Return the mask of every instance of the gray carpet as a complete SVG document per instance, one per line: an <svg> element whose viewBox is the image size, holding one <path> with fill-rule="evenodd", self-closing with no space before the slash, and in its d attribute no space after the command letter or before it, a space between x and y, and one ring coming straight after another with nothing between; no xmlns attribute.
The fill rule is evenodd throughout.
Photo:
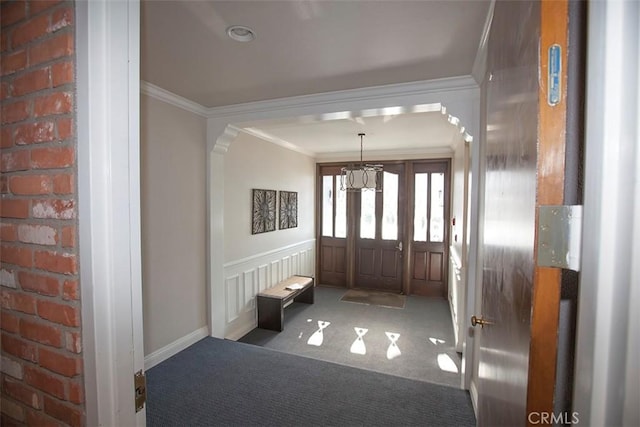
<svg viewBox="0 0 640 427"><path fill-rule="evenodd" d="M372 291L357 289L350 289L341 297L341 301L372 305L376 305L384 307L397 308L404 308L406 297L405 295L396 294L384 292Z"/></svg>
<svg viewBox="0 0 640 427"><path fill-rule="evenodd" d="M421 381L431 382L456 387L460 387L460 356L455 351L451 317L447 300L408 295L404 309L358 304L340 301L346 290L342 289L319 286L315 288L315 303L311 305L295 303L285 309L285 329L280 333L256 328L238 341L284 352ZM322 325L322 344L316 345L320 342L317 332ZM361 343L354 344L358 337L358 332L363 334ZM396 348L390 348L395 340ZM359 332L354 328L362 328Z"/></svg>
<svg viewBox="0 0 640 427"><path fill-rule="evenodd" d="M206 338L147 371L147 426L396 426L474 426L475 420L468 393L462 390L378 373L278 352L250 345L211 338Z"/></svg>

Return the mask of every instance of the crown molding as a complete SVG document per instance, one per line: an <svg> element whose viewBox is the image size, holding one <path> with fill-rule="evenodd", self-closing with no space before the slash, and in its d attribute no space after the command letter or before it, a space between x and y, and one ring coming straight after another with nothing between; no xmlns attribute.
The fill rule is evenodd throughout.
<svg viewBox="0 0 640 427"><path fill-rule="evenodd" d="M317 153L302 148L290 142L274 136L264 131L252 128L236 128L240 131L262 140L279 146L289 150L294 151L312 158L317 158Z"/></svg>
<svg viewBox="0 0 640 427"><path fill-rule="evenodd" d="M479 86L483 82L486 71L487 62L488 40L494 14L495 0L492 0L489 7L482 34L476 55L472 68L472 75Z"/></svg>
<svg viewBox="0 0 640 427"><path fill-rule="evenodd" d="M291 111L293 115L300 115L294 113L304 108L319 107L325 105L334 105L342 102L361 103L373 103L377 100L385 101L391 98L404 98L408 97L419 98L431 94L437 94L442 95L455 94L469 98L474 92L479 90L478 82L470 75L462 76L388 85L345 90L298 96L209 108L207 112L210 119L221 119L239 116L259 115L266 112L279 111Z"/></svg>
<svg viewBox="0 0 640 427"><path fill-rule="evenodd" d="M140 92L153 98L206 118L208 117L208 109L201 105L186 98L180 96L153 84L145 81L140 81Z"/></svg>

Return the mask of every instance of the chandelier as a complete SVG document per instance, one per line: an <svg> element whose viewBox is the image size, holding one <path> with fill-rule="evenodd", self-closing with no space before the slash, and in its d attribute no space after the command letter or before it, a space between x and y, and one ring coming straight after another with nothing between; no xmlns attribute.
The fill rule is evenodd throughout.
<svg viewBox="0 0 640 427"><path fill-rule="evenodd" d="M383 169L382 165L376 164L377 165L364 164L363 159L363 141L364 133L359 133L360 141L360 164L350 164L341 169L341 191L357 192L361 190L372 190L378 192L382 192L382 173Z"/></svg>

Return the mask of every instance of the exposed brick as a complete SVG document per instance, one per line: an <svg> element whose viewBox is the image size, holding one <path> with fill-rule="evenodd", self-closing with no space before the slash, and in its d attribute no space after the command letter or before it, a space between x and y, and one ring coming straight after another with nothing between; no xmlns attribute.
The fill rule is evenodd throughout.
<svg viewBox="0 0 640 427"><path fill-rule="evenodd" d="M25 18L26 16L26 8L27 2L23 1L10 2L6 1L8 2L3 2L0 11L0 20L2 27L4 27L17 22Z"/></svg>
<svg viewBox="0 0 640 427"><path fill-rule="evenodd" d="M2 60L1 75L3 76L15 73L16 72L25 69L27 65L27 54L25 50L20 50L22 51L13 52L2 56Z"/></svg>
<svg viewBox="0 0 640 427"><path fill-rule="evenodd" d="M21 402L26 404L36 409L40 409L41 407L40 401L37 394L34 390L23 385L23 383L5 377L2 384L3 391L8 395L14 399Z"/></svg>
<svg viewBox="0 0 640 427"><path fill-rule="evenodd" d="M2 420L0 424L5 427L21 425L14 421L20 422L24 420L24 408L18 404L9 399L2 399L2 405L0 405L2 414ZM8 419L5 415L9 417Z"/></svg>
<svg viewBox="0 0 640 427"><path fill-rule="evenodd" d="M8 223L0 223L0 239L4 242L12 242L17 240L17 228L15 224Z"/></svg>
<svg viewBox="0 0 640 427"><path fill-rule="evenodd" d="M18 240L24 243L29 243L41 245L56 245L58 240L58 234L56 229L47 225L40 225L20 224L18 227Z"/></svg>
<svg viewBox="0 0 640 427"><path fill-rule="evenodd" d="M32 214L34 218L51 219L74 219L76 216L76 205L74 200L50 199L51 200L33 201Z"/></svg>
<svg viewBox="0 0 640 427"><path fill-rule="evenodd" d="M46 427L63 427L64 425L62 422L55 420L42 412L43 411L28 410L26 414L26 419L27 425L31 426Z"/></svg>
<svg viewBox="0 0 640 427"><path fill-rule="evenodd" d="M65 280L63 287L63 300L79 300L79 290L78 281L74 280Z"/></svg>
<svg viewBox="0 0 640 427"><path fill-rule="evenodd" d="M14 360L5 356L1 357L0 365L2 373L3 373L17 379L23 379L23 367L21 363Z"/></svg>
<svg viewBox="0 0 640 427"><path fill-rule="evenodd" d="M12 34L12 46L15 48L47 34L49 27L49 15L41 15L41 16L28 20L27 22L15 28Z"/></svg>
<svg viewBox="0 0 640 427"><path fill-rule="evenodd" d="M0 174L0 194L8 194L8 182L7 177L6 175Z"/></svg>
<svg viewBox="0 0 640 427"><path fill-rule="evenodd" d="M42 318L62 325L75 327L80 326L80 313L78 308L69 305L56 303L57 302L43 300L39 300L37 303L38 315Z"/></svg>
<svg viewBox="0 0 640 427"><path fill-rule="evenodd" d="M54 32L73 24L73 9L69 8L62 8L54 11L51 18L51 24L49 28L49 32Z"/></svg>
<svg viewBox="0 0 640 427"><path fill-rule="evenodd" d="M72 94L68 92L57 92L35 99L34 104L34 112L33 110L34 117L41 117L50 115L70 113L73 108Z"/></svg>
<svg viewBox="0 0 640 427"><path fill-rule="evenodd" d="M20 322L20 332L21 336L29 340L56 347L62 347L62 332L58 327L47 324L43 322L23 318Z"/></svg>
<svg viewBox="0 0 640 427"><path fill-rule="evenodd" d="M4 28L0 28L0 52L6 52L10 47L10 43L9 30Z"/></svg>
<svg viewBox="0 0 640 427"><path fill-rule="evenodd" d="M29 117L29 105L28 101L18 101L13 103L3 105L2 110L2 124L12 123L24 120Z"/></svg>
<svg viewBox="0 0 640 427"><path fill-rule="evenodd" d="M0 268L0 285L11 288L17 288L16 284L16 280L15 271L4 268Z"/></svg>
<svg viewBox="0 0 640 427"><path fill-rule="evenodd" d="M23 219L29 217L29 201L25 200L18 200L10 199L3 197L0 204L0 216L4 218L19 218Z"/></svg>
<svg viewBox="0 0 640 427"><path fill-rule="evenodd" d="M48 67L27 73L15 78L13 85L13 92L14 96L20 96L41 90L51 87L50 69Z"/></svg>
<svg viewBox="0 0 640 427"><path fill-rule="evenodd" d="M42 0L40 1L33 1L29 2L29 11L31 17L43 11L51 8L65 0Z"/></svg>
<svg viewBox="0 0 640 427"><path fill-rule="evenodd" d="M42 347L39 351L39 365L53 372L69 377L73 377L82 373L82 360L79 356L69 357L57 352Z"/></svg>
<svg viewBox="0 0 640 427"><path fill-rule="evenodd" d="M69 383L69 395L68 400L73 403L80 404L84 403L84 394L83 383L74 381Z"/></svg>
<svg viewBox="0 0 640 427"><path fill-rule="evenodd" d="M13 146L13 130L11 127L7 126L2 128L0 135L0 148L9 148Z"/></svg>
<svg viewBox="0 0 640 427"><path fill-rule="evenodd" d="M47 396L44 396L44 412L60 420L72 427L81 426L82 424L82 413L76 408L58 401Z"/></svg>
<svg viewBox="0 0 640 427"><path fill-rule="evenodd" d="M17 311L29 314L35 314L36 302L35 298L33 296L13 291L5 290L0 290L0 304L3 309Z"/></svg>
<svg viewBox="0 0 640 427"><path fill-rule="evenodd" d="M31 150L31 164L33 168L44 169L65 168L73 165L75 158L74 147L47 147L45 148L39 148Z"/></svg>
<svg viewBox="0 0 640 427"><path fill-rule="evenodd" d="M68 330L65 334L65 348L69 351L73 353L77 353L78 354L82 352L82 338L80 333L74 331L70 332Z"/></svg>
<svg viewBox="0 0 640 427"><path fill-rule="evenodd" d="M70 118L60 118L57 120L58 136L59 140L64 140L69 138L73 136L73 120Z"/></svg>
<svg viewBox="0 0 640 427"><path fill-rule="evenodd" d="M58 279L54 277L47 276L36 274L29 272L22 271L18 273L18 282L23 290L35 292L42 295L53 296L58 296L60 293L60 283Z"/></svg>
<svg viewBox="0 0 640 427"><path fill-rule="evenodd" d="M51 69L51 73L52 83L53 87L57 87L61 85L73 82L74 76L74 67L72 62L60 62L52 65Z"/></svg>
<svg viewBox="0 0 640 427"><path fill-rule="evenodd" d="M2 322L0 326L2 330L4 330L8 332L17 333L19 332L19 318L15 315L3 310L0 316Z"/></svg>
<svg viewBox="0 0 640 427"><path fill-rule="evenodd" d="M0 85L0 100L4 100L10 97L11 97L12 91L12 86L7 82L1 82Z"/></svg>
<svg viewBox="0 0 640 427"><path fill-rule="evenodd" d="M48 142L56 139L55 132L55 122L46 120L21 125L16 127L14 138L14 143L17 145L22 145L35 143Z"/></svg>
<svg viewBox="0 0 640 427"><path fill-rule="evenodd" d="M32 362L37 362L37 350L35 345L21 339L2 333L1 339L2 351L22 359Z"/></svg>
<svg viewBox="0 0 640 427"><path fill-rule="evenodd" d="M72 254L48 251L36 251L34 254L34 264L36 268L52 272L64 274L77 274L77 263L76 256Z"/></svg>
<svg viewBox="0 0 640 427"><path fill-rule="evenodd" d="M5 263L16 265L24 267L32 267L33 264L32 259L32 252L30 248L19 247L6 245L2 245L0 249L0 260Z"/></svg>
<svg viewBox="0 0 640 427"><path fill-rule="evenodd" d="M54 194L70 194L74 192L74 182L72 174L61 174L53 176L53 190ZM63 247L65 244L65 239L64 228L63 231ZM72 244L67 246L73 246L73 242Z"/></svg>
<svg viewBox="0 0 640 427"><path fill-rule="evenodd" d="M18 150L20 151L4 152L2 153L0 161L0 172L7 172L27 170L30 168L30 155L29 151L25 150Z"/></svg>
<svg viewBox="0 0 640 427"><path fill-rule="evenodd" d="M53 396L64 399L64 381L41 369L29 366L25 366L24 371L24 376L26 383ZM46 400L45 402L45 408L46 406Z"/></svg>
<svg viewBox="0 0 640 427"><path fill-rule="evenodd" d="M19 175L9 177L9 188L12 193L18 195L38 195L51 194L53 187L52 180L50 175Z"/></svg>
<svg viewBox="0 0 640 427"><path fill-rule="evenodd" d="M29 48L29 59L32 66L37 64L73 54L74 48L73 34L68 32L55 36Z"/></svg>

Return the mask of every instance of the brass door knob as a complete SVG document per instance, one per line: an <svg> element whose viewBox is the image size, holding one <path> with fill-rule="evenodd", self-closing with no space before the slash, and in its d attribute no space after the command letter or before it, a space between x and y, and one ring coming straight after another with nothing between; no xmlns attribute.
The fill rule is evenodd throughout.
<svg viewBox="0 0 640 427"><path fill-rule="evenodd" d="M473 315L471 318L471 322L472 326L481 325L479 326L484 327L484 325L489 325L492 323L480 317Z"/></svg>

